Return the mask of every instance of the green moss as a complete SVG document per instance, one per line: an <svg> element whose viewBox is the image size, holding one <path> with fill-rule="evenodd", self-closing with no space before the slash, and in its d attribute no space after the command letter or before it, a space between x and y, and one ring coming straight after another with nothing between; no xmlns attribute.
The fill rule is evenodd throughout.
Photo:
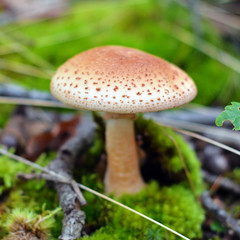
<svg viewBox="0 0 240 240"><path fill-rule="evenodd" d="M41 214L41 215L35 213L34 211L27 208L22 209L16 208L9 213L5 223L4 222L4 226L6 230L7 235L4 239L8 240L23 239L37 239L46 240L50 238L50 229L53 228L54 224L55 224L55 220L53 216L58 212L60 211L60 208L56 208L55 210L46 212Z"/></svg>
<svg viewBox="0 0 240 240"><path fill-rule="evenodd" d="M19 172L29 172L33 169L31 167L27 166L24 164L11 159L9 157L5 156L0 156L0 195L5 191L10 188L15 186L17 181L17 177L16 177ZM53 158L53 154L45 155L47 154L42 154L36 162L42 166L44 166ZM38 191L39 185L40 187L43 185L39 184L33 184L34 189Z"/></svg>
<svg viewBox="0 0 240 240"><path fill-rule="evenodd" d="M32 168L9 158L5 156L0 156L0 166L1 164L0 173L0 187L1 191L0 198L0 210L1 214L0 223L0 239L7 235L11 231L5 224L13 213L14 217L17 212L20 217L21 213L24 217L26 212L24 212L26 209L31 212L35 215L40 217L46 214L51 210L55 209L59 205L56 193L52 190L49 190L46 186L46 182L43 180L33 180L25 182L21 182L17 180L16 176L18 172L31 172ZM51 228L52 235L57 237L61 228L61 216L57 214L56 218L56 222ZM50 155L43 154L37 161L38 164L44 166L53 158L55 154L48 154ZM47 230L47 234L49 234L50 230ZM55 227L59 225L59 228ZM57 228L57 234L55 231ZM42 225L45 229L44 225Z"/></svg>
<svg viewBox="0 0 240 240"><path fill-rule="evenodd" d="M235 182L235 183L240 184L240 168L235 168L235 169L227 174L227 176Z"/></svg>
<svg viewBox="0 0 240 240"><path fill-rule="evenodd" d="M135 195L125 195L118 199L119 201L160 222L192 239L196 239L201 237L201 225L204 219L204 213L200 206L193 195L191 190L186 189L183 185L180 184L169 187L160 188L156 182L152 182L144 189L139 193ZM148 221L118 206L114 206L106 201L100 200L96 197L88 193L84 193L89 206L84 208L87 218L87 224L90 224L94 228L99 228L98 222L101 218L101 224L105 224L91 236L86 237L82 239L94 240L107 239L111 237L111 239L127 239L131 240L140 239L158 239L160 235L164 240L167 235L167 239L174 240L179 238ZM90 217L94 211L94 219ZM103 220L102 215L103 210L105 217Z"/></svg>
<svg viewBox="0 0 240 240"><path fill-rule="evenodd" d="M146 152L148 157L147 161L150 161L159 163L163 169L163 172L168 172L168 178L167 180L175 182L182 182L187 186L185 187L190 187L190 182L188 178L184 169L183 160L188 171L196 193L200 194L203 189L203 182L200 171L200 163L195 153L180 135L176 134L172 129L162 126L158 124L152 120L147 120L140 116L137 120L135 124L137 133L142 135L144 144L143 147Z"/></svg>
<svg viewBox="0 0 240 240"><path fill-rule="evenodd" d="M1 105L1 110L0 123L0 127L3 127L5 125L13 111L13 110L15 107L14 105L2 104Z"/></svg>
<svg viewBox="0 0 240 240"><path fill-rule="evenodd" d="M192 239L197 239L201 237L201 227L204 217L204 213L201 207L196 200L185 173L183 167L176 144L180 150L189 172L197 192L200 193L202 188L202 180L200 174L200 166L196 156L185 141L170 129L164 128L150 120L145 120L140 116L136 122L137 134L141 135L144 143L142 147L147 154L147 162L154 162L162 166L161 173L167 172L167 179L158 179L159 183L152 181L142 191L135 195L124 195L117 200L158 221ZM127 239L131 240L140 239L163 239L174 240L179 238L156 225L120 207L116 206L85 191L84 195L88 203L83 209L87 215L86 225L93 233L89 236L82 238L87 240L116 239ZM1 217L0 224L0 238L4 238L9 232L9 228L5 227L4 223L16 209L29 209L38 217L44 215L49 211L53 211L59 204L55 191L49 190L46 186L45 181L40 181L34 180L23 183L19 182L15 176L20 171L25 172L29 172L33 169L22 164L3 156L0 156L0 175L3 199L0 205L0 211L4 213ZM83 174L81 182L85 185L102 193L104 188L99 176L95 174ZM89 151L89 156L96 158L103 150L104 141L103 130L105 125L101 122L97 135L95 144ZM51 240L57 239L61 232L61 223L62 213L54 217L56 224L47 231L52 235ZM53 156L44 155L37 161L42 165L46 165ZM95 166L95 162L90 163Z"/></svg>

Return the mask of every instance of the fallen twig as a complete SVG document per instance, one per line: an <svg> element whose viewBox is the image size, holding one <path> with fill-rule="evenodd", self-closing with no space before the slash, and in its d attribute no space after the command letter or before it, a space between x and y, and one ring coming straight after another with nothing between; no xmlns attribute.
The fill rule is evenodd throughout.
<svg viewBox="0 0 240 240"><path fill-rule="evenodd" d="M55 172L59 173L69 179L72 179L72 172L74 165L75 160L93 143L95 126L90 116L83 116L80 124L78 130L78 134L70 139L62 146L58 152L57 156L48 166L49 169ZM83 211L81 211L79 205L76 200L78 199L80 205L85 205L86 202L76 183L72 181L71 185L64 183L55 183L54 185L58 193L60 204L64 212L64 217L63 222L62 233L60 239L75 239L80 238L83 227L85 223L85 215Z"/></svg>
<svg viewBox="0 0 240 240"><path fill-rule="evenodd" d="M10 97L17 98L24 98L40 100L45 100L58 101L48 92L47 92L36 90L29 90L24 88L19 85L11 84L0 84L0 96Z"/></svg>
<svg viewBox="0 0 240 240"><path fill-rule="evenodd" d="M78 134L70 139L62 146L58 152L57 157L51 161L47 168L51 171L56 172L61 175L65 177L65 179L60 179L54 176L45 173L37 174L19 174L19 178L27 180L38 178L45 179L49 181L53 181L59 197L59 201L64 213L62 233L59 239L68 240L72 240L76 239L80 237L85 223L85 216L84 212L80 210L80 206L86 205L86 201L83 196L76 182L72 180L72 172L74 165L74 163L78 156L82 155L86 150L93 142L94 136L95 125L90 117L91 116L83 116L78 128Z"/></svg>
<svg viewBox="0 0 240 240"><path fill-rule="evenodd" d="M7 97L0 97L0 103L7 104L23 105L28 106L35 106L51 108L51 107L54 108L72 109L75 109L72 107L70 107L60 102L55 101L43 100L32 99L32 100L28 98L21 98L15 97L17 98Z"/></svg>
<svg viewBox="0 0 240 240"><path fill-rule="evenodd" d="M223 189L234 193L235 194L240 195L240 186L229 179L225 177L220 176L220 177L209 173L209 172L202 170L202 175L205 181L209 183L210 184L217 184L218 187Z"/></svg>
<svg viewBox="0 0 240 240"><path fill-rule="evenodd" d="M201 196L201 201L204 208L211 214L213 218L217 220L224 226L233 230L235 234L239 237L240 237L240 226L236 220L231 216L223 209L216 204L215 204L208 191L205 191Z"/></svg>

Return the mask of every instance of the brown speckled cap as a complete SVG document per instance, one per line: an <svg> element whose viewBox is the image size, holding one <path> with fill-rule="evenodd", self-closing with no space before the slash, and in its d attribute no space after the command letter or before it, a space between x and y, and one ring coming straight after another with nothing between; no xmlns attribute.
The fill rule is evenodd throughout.
<svg viewBox="0 0 240 240"><path fill-rule="evenodd" d="M51 91L56 98L65 103L76 108L117 113L127 113L150 112L173 108L184 104L192 100L195 96L197 92L196 86L190 77L184 72L176 66L160 58L135 49L118 46L104 46L85 51L71 58L58 69L51 82Z"/></svg>

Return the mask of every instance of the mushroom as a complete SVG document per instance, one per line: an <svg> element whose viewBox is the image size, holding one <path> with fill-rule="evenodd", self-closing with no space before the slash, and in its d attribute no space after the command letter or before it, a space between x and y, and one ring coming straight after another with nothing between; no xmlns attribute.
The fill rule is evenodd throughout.
<svg viewBox="0 0 240 240"><path fill-rule="evenodd" d="M194 98L197 92L196 87L194 83L189 76L176 66L160 58L138 50L130 48L118 46L104 46L85 51L71 58L58 69L51 82L51 90L54 96L61 101L73 107L95 111L101 111L105 112L106 126L106 134L107 170L105 176L105 188L106 192L115 192L118 196L125 192L130 193L134 193L143 188L144 184L140 171L137 149L134 132L134 121L137 113L152 112L177 107L190 101Z"/></svg>

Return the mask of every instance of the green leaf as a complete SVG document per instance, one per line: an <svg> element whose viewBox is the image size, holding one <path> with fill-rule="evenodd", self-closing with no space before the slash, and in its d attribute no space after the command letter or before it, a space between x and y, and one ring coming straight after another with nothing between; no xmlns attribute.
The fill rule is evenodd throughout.
<svg viewBox="0 0 240 240"><path fill-rule="evenodd" d="M221 224L221 223L217 221L213 221L210 226L211 230L216 231L214 232L220 233L225 231L225 229Z"/></svg>
<svg viewBox="0 0 240 240"><path fill-rule="evenodd" d="M225 111L224 111L217 117L216 121L216 125L218 126L222 126L224 121L230 121L234 126L233 130L237 130L236 131L240 130L240 103L236 102L231 102L232 105L229 105L225 107Z"/></svg>

